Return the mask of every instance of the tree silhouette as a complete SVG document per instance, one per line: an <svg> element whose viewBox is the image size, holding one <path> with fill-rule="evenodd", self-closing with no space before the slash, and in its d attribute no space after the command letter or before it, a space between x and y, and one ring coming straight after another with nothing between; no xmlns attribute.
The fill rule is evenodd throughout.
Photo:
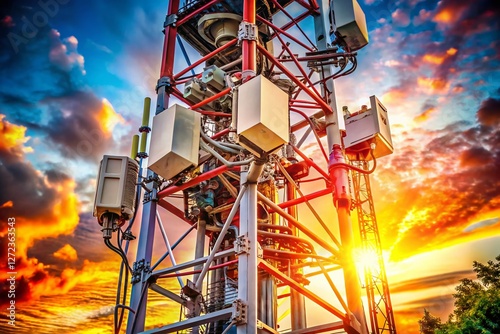
<svg viewBox="0 0 500 334"><path fill-rule="evenodd" d="M424 310L424 316L419 322L421 329L421 333L430 334L495 334L500 333L500 255L495 258L495 261L489 260L486 265L475 261L473 263L473 269L477 276L477 280L464 279L460 280L461 283L455 288L456 292L453 296L455 300L454 304L455 308L453 313L449 318L447 322L443 324L432 322L432 319L440 319L434 317L426 310Z"/></svg>
<svg viewBox="0 0 500 334"><path fill-rule="evenodd" d="M422 319L418 321L419 323L420 329L420 333L425 334L435 334L435 331L441 327L441 321L439 317L436 317L430 314L428 310L424 308L424 315Z"/></svg>

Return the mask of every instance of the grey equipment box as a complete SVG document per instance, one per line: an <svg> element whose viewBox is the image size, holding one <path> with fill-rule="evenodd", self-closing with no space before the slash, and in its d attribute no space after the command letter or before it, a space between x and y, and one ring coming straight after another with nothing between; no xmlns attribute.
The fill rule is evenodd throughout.
<svg viewBox="0 0 500 334"><path fill-rule="evenodd" d="M199 146L201 119L200 114L194 111L176 104L171 107L156 115L153 119L151 140L148 163L148 168L167 180L172 178L187 168L198 165L199 157Z"/></svg>
<svg viewBox="0 0 500 334"><path fill-rule="evenodd" d="M289 142L289 114L288 109L289 95L263 76L259 75L244 83L238 88L238 98L237 131L239 143L253 153L259 156L264 154L273 152L284 144Z"/></svg>
<svg viewBox="0 0 500 334"><path fill-rule="evenodd" d="M139 164L134 160L125 156L115 156L105 155L101 162L97 182L97 186L94 204L94 216L98 218L98 222L102 224L102 215L106 213L113 213L119 216L121 221L127 220L132 218L135 209L136 187L136 183L138 179Z"/></svg>
<svg viewBox="0 0 500 334"><path fill-rule="evenodd" d="M355 51L367 45L369 40L365 14L356 0L333 0L333 7L336 30L344 39L351 50L351 51Z"/></svg>
<svg viewBox="0 0 500 334"><path fill-rule="evenodd" d="M366 148L369 148L371 143L375 143L376 147L373 153L376 158L388 155L393 152L393 147L389 121L388 120L387 110L378 99L376 96L370 96L371 109L363 110L354 114L345 116L346 130L346 135L344 138L344 145L348 156L350 160L360 160L358 155L362 151L368 152ZM366 159L370 160L372 156L367 156Z"/></svg>

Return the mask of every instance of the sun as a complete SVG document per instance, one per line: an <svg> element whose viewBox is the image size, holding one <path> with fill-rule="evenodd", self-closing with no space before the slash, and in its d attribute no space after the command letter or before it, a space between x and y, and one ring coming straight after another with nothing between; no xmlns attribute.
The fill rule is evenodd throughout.
<svg viewBox="0 0 500 334"><path fill-rule="evenodd" d="M366 273L373 273L380 269L379 262L379 258L377 253L375 249L369 248L359 248L354 250L354 259L355 263L361 283L363 284L365 283Z"/></svg>

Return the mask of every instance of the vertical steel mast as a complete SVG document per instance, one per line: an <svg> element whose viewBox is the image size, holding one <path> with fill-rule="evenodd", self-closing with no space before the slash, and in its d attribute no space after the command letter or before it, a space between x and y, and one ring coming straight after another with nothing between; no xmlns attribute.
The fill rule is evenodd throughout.
<svg viewBox="0 0 500 334"><path fill-rule="evenodd" d="M357 212L362 244L364 250L374 254L374 262L370 263L365 269L365 280L367 296L370 313L370 318L371 328L373 333L396 333L396 328L389 288L382 251L382 249L370 183L370 174L353 171L353 191L355 195L354 202ZM368 161L363 160L359 161L350 161L353 165L365 171L369 170Z"/></svg>
<svg viewBox="0 0 500 334"><path fill-rule="evenodd" d="M392 146L379 138L382 130L378 121L368 137L364 127L344 124L344 116L337 112L334 79L353 72L357 67L356 51L369 43L364 15L356 0L295 0L170 0L164 25L164 43L155 115L153 119L147 177L138 177L144 193L141 225L135 262L132 267L130 306L116 306L129 311L126 333L203 333L207 334L302 333L369 333L362 300L363 292L355 263L354 251L375 236L377 249L381 249L374 213L366 220L360 205L367 203L360 196L363 166L355 168L348 163L352 152L365 152L372 142L392 152ZM380 285L373 284L367 289L368 305L372 333L380 333L390 327L395 334L394 322L385 272L381 261L381 293L392 326L380 325L376 313L382 311L372 291ZM97 208L107 244L113 231L121 232L121 225L130 215L120 213L119 206L111 214L103 201ZM178 308L165 310L161 325L146 321L149 310L148 295L151 291L178 304ZM312 201L327 195L332 196L337 219L321 216ZM351 218L353 206L350 181L354 177L354 203L363 222L361 230L362 245L356 245ZM186 223L186 232L175 243L169 240L171 217ZM300 147L306 143L325 160L315 163ZM310 315L321 309L328 315L323 323L309 321ZM176 247L193 251L190 258L175 258ZM186 68L174 68L174 58L184 55ZM155 231L160 231L165 245L155 244ZM288 300L290 310L281 309L277 300ZM379 157L389 153L371 149L371 155ZM306 192L300 184L311 183L313 192ZM315 219L301 220L303 210ZM117 174L105 174L104 180L118 178ZM145 146L136 157L146 158ZM381 114L372 106L373 120ZM196 238L186 238L196 228ZM150 132L147 123L140 130ZM136 162L122 159L137 168ZM163 250L158 260L153 256ZM326 136L326 149L321 139ZM318 293L317 283L324 289ZM314 29L315 39L309 36Z"/></svg>

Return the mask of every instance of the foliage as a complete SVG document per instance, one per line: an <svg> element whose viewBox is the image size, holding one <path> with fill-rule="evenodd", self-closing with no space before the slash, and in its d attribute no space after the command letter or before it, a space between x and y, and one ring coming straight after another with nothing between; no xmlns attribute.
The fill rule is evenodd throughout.
<svg viewBox="0 0 500 334"><path fill-rule="evenodd" d="M441 319L430 314L430 312L425 309L424 310L424 315L422 319L418 321L419 323L420 329L420 333L425 334L434 334L436 330L440 328L442 324L441 323Z"/></svg>
<svg viewBox="0 0 500 334"><path fill-rule="evenodd" d="M473 269L477 277L477 281L468 279L462 279L460 284L455 288L456 292L453 296L455 300L455 310L446 323L440 324L440 319L434 317L426 310L424 310L424 317L418 322L421 326L421 333L430 334L491 334L500 333L500 255L495 258L495 261L488 261L486 265L475 261L473 263ZM433 322L433 319L438 319L439 323ZM422 324L426 325L423 329L427 331L422 330Z"/></svg>

